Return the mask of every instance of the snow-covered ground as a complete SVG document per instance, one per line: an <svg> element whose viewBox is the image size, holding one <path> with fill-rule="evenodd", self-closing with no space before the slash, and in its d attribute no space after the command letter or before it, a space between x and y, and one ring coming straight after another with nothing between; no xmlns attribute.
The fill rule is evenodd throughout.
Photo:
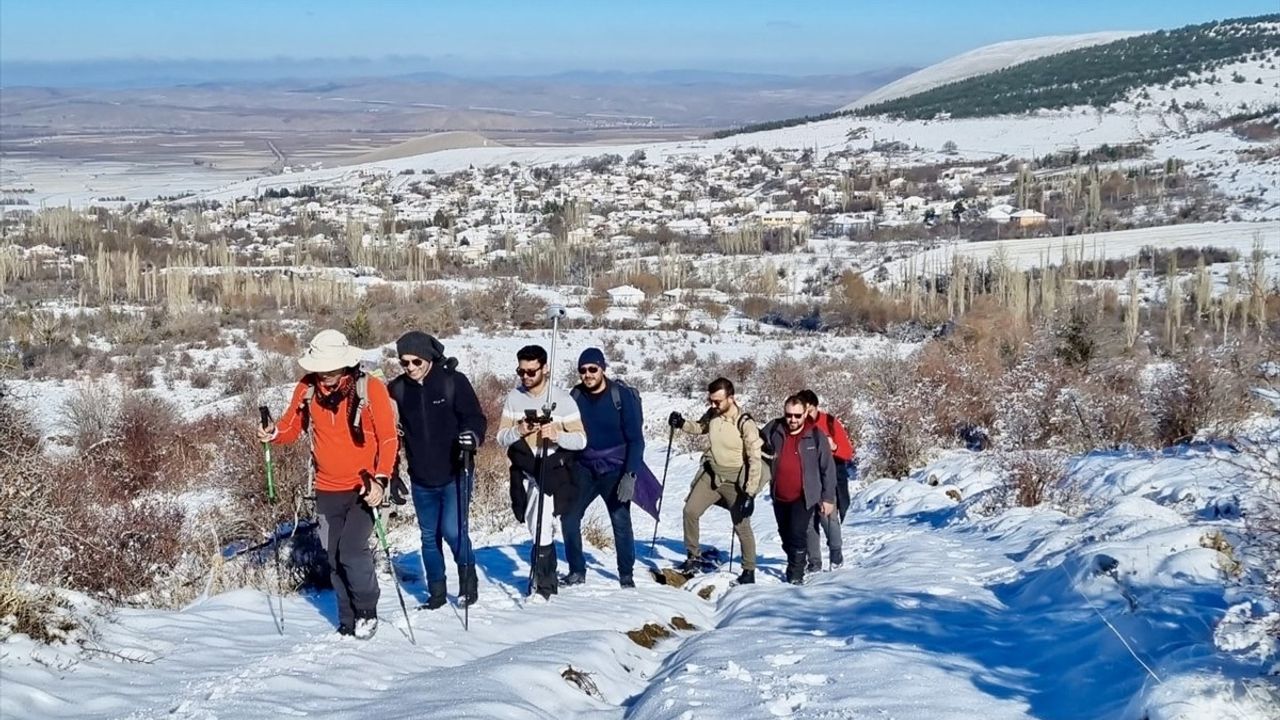
<svg viewBox="0 0 1280 720"><path fill-rule="evenodd" d="M477 537L482 596L464 633L458 610L410 611L418 645L409 644L390 576L382 574L381 631L368 643L337 637L330 593L286 598L283 635L277 634L267 596L250 588L203 599L180 611L123 610L102 623L98 648L116 655L35 646L19 636L0 646L0 714L7 718L243 718L276 717L483 718L747 718L768 717L942 719L986 718L1263 720L1276 717L1280 688L1264 674L1276 640L1233 620L1269 610L1241 596L1222 576L1228 557L1203 541L1214 530L1236 537L1239 502L1250 490L1221 447L1153 454L1097 454L1076 459L1073 467L1087 511L1075 518L1043 507L984 514L984 492L996 481L980 454L948 454L906 481L878 480L857 494L845 526L846 566L813 576L804 588L781 584L784 561L768 503L762 502L753 521L762 553L758 586L729 587L729 572L700 577L681 589L659 585L639 571L636 590L618 589L612 551L588 547L589 581L548 601L524 599L528 544L522 530ZM697 456L673 457L656 551L647 550L651 520L634 512L640 567L666 567L681 555L679 509ZM416 532L405 525L391 533L400 574L420 576ZM703 518L704 543L727 549L727 516L714 508ZM625 634L652 622L672 632L650 650ZM650 465L661 469L665 447L655 438L647 452ZM587 674L589 693L561 676L569 667ZM426 599L421 580L407 585L411 606ZM697 629L669 630L678 617ZM696 593L712 585L708 601Z"/></svg>
<svg viewBox="0 0 1280 720"><path fill-rule="evenodd" d="M975 243L952 243L884 264L891 277L898 277L911 266L919 273L927 269L944 272L950 267L953 258L965 258L985 262L999 255L1014 268L1027 269L1050 264L1061 264L1064 257L1089 261L1095 259L1125 259L1134 257L1145 246L1169 249L1177 247L1197 248L1212 247L1237 251L1245 261L1257 244L1268 255L1280 254L1280 222L1258 222L1254 223L1201 223L1155 227L1063 237L1012 239Z"/></svg>

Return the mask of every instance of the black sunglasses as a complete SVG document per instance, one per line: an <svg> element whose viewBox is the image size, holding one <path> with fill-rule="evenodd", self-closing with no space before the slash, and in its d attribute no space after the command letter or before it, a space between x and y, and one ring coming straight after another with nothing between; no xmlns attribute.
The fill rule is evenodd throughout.
<svg viewBox="0 0 1280 720"><path fill-rule="evenodd" d="M805 413L784 413L784 418L793 418L797 419L805 417Z"/></svg>
<svg viewBox="0 0 1280 720"><path fill-rule="evenodd" d="M423 365L426 361L420 358L415 358L410 360L401 359L399 362L402 367L409 367L411 364L414 368Z"/></svg>
<svg viewBox="0 0 1280 720"><path fill-rule="evenodd" d="M583 366L578 368L578 371L580 375L596 374L601 372L601 368L597 366Z"/></svg>
<svg viewBox="0 0 1280 720"><path fill-rule="evenodd" d="M516 373L518 376L531 378L536 376L542 369L541 367L534 369L529 369L517 368Z"/></svg>

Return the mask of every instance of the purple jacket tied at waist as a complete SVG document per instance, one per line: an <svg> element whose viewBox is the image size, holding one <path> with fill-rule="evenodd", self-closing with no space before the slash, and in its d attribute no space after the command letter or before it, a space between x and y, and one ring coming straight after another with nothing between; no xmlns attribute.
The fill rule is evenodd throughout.
<svg viewBox="0 0 1280 720"><path fill-rule="evenodd" d="M579 453L577 460L581 466L594 474L600 475L622 470L627 463L627 445L620 445L601 450L589 448ZM636 475L636 482L633 502L653 517L658 519L658 505L663 489L657 478L645 463L641 462Z"/></svg>

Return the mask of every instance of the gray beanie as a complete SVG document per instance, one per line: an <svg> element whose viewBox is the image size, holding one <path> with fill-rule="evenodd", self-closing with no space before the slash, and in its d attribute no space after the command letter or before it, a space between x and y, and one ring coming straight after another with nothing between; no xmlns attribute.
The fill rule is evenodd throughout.
<svg viewBox="0 0 1280 720"><path fill-rule="evenodd" d="M396 351L398 356L413 355L435 363L444 358L444 345L433 336L421 331L414 330L406 333L399 338L396 343Z"/></svg>

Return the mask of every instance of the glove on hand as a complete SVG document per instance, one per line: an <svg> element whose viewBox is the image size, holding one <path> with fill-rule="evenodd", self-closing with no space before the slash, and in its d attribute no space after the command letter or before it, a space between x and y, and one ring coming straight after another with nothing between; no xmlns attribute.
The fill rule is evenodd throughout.
<svg viewBox="0 0 1280 720"><path fill-rule="evenodd" d="M668 422L671 428L677 429L681 429L685 422L683 416L678 411L674 411L669 415Z"/></svg>
<svg viewBox="0 0 1280 720"><path fill-rule="evenodd" d="M460 451L465 452L474 453L477 449L479 444L478 439L474 432L467 430L458 434L457 439L457 444Z"/></svg>
<svg viewBox="0 0 1280 720"><path fill-rule="evenodd" d="M390 481L389 490L390 502L395 505L403 505L407 503L409 494L409 490L403 478L396 476Z"/></svg>
<svg viewBox="0 0 1280 720"><path fill-rule="evenodd" d="M617 486L616 495L618 502L627 503L632 501L634 497L636 478L634 473L624 473L621 477Z"/></svg>
<svg viewBox="0 0 1280 720"><path fill-rule="evenodd" d="M754 510L754 497L741 490L735 503L737 514L740 518L748 518L752 517Z"/></svg>

